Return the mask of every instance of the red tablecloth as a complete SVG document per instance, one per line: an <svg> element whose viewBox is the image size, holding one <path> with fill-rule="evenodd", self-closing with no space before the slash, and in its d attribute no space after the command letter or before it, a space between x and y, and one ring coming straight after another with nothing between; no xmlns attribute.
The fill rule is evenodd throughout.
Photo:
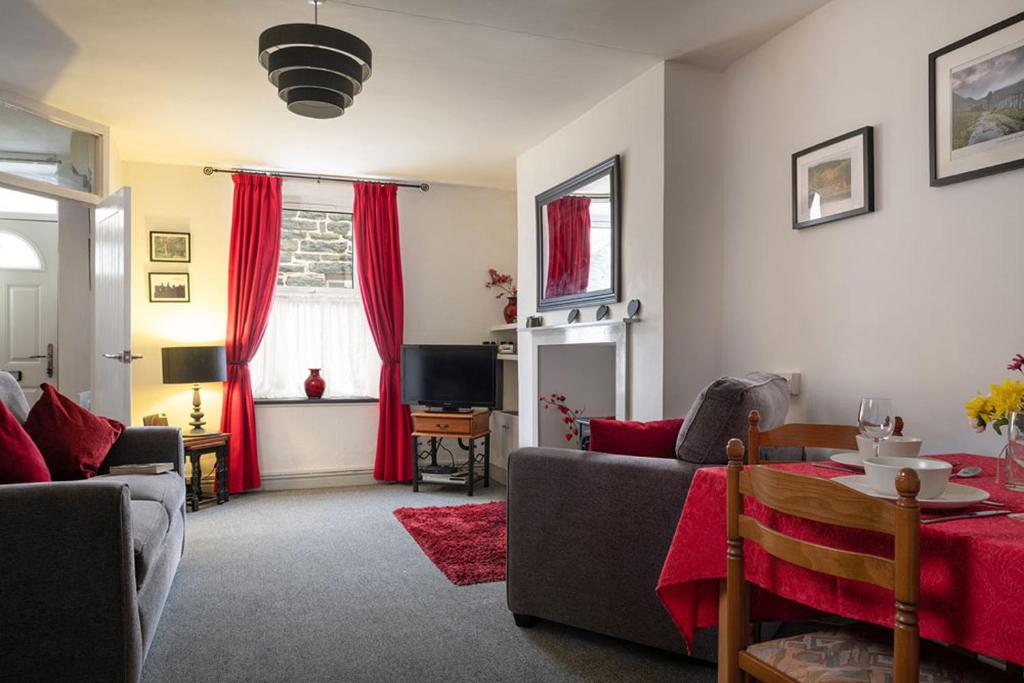
<svg viewBox="0 0 1024 683"><path fill-rule="evenodd" d="M920 629L922 636L1016 663L1024 664L1024 522L1002 516L922 525ZM718 625L718 583L726 576L726 469L702 468L694 477L660 579L657 593L689 644L698 629ZM773 558L749 542L745 551L747 580L761 589L752 594L752 614L759 620L788 620L807 615L803 604L828 613L891 627L894 608L891 592L869 585L819 574ZM792 536L844 549L892 555L892 537L811 522L779 514L748 498L745 512ZM974 478L952 480L991 491L991 500L1007 503L1013 511L1024 511L1024 494L1010 492L995 482L995 459L964 454L940 456L950 462L982 466L984 473ZM824 478L840 477L843 473L802 463L777 467ZM994 509L985 505L969 509Z"/></svg>

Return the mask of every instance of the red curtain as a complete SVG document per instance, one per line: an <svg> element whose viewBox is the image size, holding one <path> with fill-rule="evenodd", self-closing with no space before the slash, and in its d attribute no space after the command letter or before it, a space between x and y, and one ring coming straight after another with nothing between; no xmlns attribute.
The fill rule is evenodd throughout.
<svg viewBox="0 0 1024 683"><path fill-rule="evenodd" d="M585 292L589 282L590 256L590 198L569 196L547 204L548 230L548 265L544 298L549 298Z"/></svg>
<svg viewBox="0 0 1024 683"><path fill-rule="evenodd" d="M231 434L229 453L229 491L236 492L259 487L260 482L254 408L248 364L257 351L267 325L276 284L279 259L282 210L281 178L247 174L232 175L235 184L228 270L228 311L226 341L227 377L224 390L221 429Z"/></svg>
<svg viewBox="0 0 1024 683"><path fill-rule="evenodd" d="M356 183L353 217L353 234L360 292L370 329L382 362L379 390L379 419L374 478L383 481L412 481L411 422L409 408L401 403L400 360L403 337L404 302L396 186L376 183Z"/></svg>

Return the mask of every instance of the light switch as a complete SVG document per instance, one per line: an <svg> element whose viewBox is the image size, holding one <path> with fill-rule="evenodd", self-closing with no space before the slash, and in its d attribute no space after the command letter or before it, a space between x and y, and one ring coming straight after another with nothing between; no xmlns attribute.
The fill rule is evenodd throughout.
<svg viewBox="0 0 1024 683"><path fill-rule="evenodd" d="M786 379L789 387L789 392L791 396L796 396L800 395L801 389L801 373L797 372L790 373L777 373L781 376Z"/></svg>

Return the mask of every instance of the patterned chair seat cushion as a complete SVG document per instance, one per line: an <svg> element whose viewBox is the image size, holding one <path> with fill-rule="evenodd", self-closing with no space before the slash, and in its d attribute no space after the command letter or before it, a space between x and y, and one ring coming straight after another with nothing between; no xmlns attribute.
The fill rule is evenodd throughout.
<svg viewBox="0 0 1024 683"><path fill-rule="evenodd" d="M892 631L858 625L831 629L757 643L747 648L748 654L802 683L889 683L893 680L893 662ZM922 640L919 679L920 683L988 683L1005 680L1003 672L984 664L973 662Z"/></svg>

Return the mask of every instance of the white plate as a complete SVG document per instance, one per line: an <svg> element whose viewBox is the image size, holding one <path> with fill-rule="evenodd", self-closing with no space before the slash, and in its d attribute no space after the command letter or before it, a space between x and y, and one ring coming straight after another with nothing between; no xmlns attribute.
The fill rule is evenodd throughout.
<svg viewBox="0 0 1024 683"><path fill-rule="evenodd" d="M859 452L842 452L831 455L830 459L834 462L853 467L863 469L863 458ZM917 457L927 458L931 456L922 455Z"/></svg>
<svg viewBox="0 0 1024 683"><path fill-rule="evenodd" d="M967 507L981 502L988 499L991 495L986 491L973 487L950 482L941 497L933 499L919 499L920 507L925 510L934 509L953 509ZM876 491L868 485L866 475L849 475L832 478L831 480L873 497L888 500L897 500L898 497L880 493Z"/></svg>
<svg viewBox="0 0 1024 683"><path fill-rule="evenodd" d="M848 466L863 469L863 457L857 452L840 452L832 455L830 459L837 463Z"/></svg>

